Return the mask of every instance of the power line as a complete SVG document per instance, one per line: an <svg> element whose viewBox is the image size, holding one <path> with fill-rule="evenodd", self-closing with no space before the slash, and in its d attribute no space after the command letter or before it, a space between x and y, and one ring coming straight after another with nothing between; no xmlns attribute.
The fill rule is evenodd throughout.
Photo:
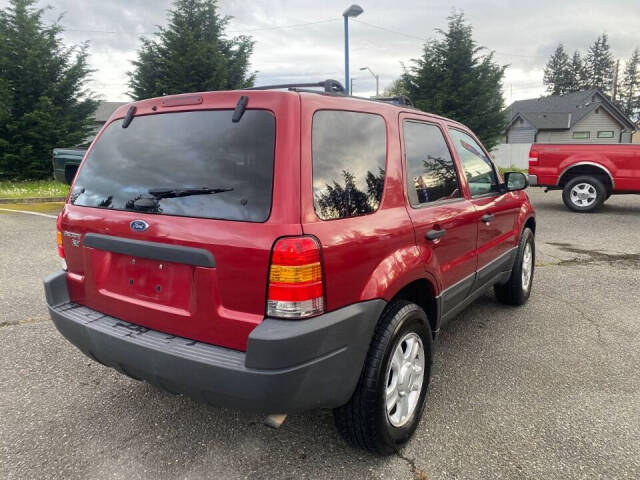
<svg viewBox="0 0 640 480"><path fill-rule="evenodd" d="M385 31L403 36L408 38L415 39L425 42L428 40L422 37L394 30L367 22L353 18L352 17L352 21ZM527 55L511 53L497 51L493 50L493 53L506 56L510 56L526 58L542 58L546 59L547 57L540 56L536 55Z"/></svg>
<svg viewBox="0 0 640 480"><path fill-rule="evenodd" d="M252 27L247 29L239 30L226 31L223 33L246 33L271 30L276 30L300 27L332 22L339 19L335 17L333 18L303 23L287 25L267 27ZM147 35L153 34L158 32L145 32L123 31L95 30L64 28L63 26L65 32L93 33L110 34L124 34Z"/></svg>

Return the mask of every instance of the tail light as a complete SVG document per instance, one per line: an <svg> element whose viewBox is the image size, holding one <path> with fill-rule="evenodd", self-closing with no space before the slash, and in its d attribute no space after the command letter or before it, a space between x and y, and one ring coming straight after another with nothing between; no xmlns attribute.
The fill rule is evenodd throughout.
<svg viewBox="0 0 640 480"><path fill-rule="evenodd" d="M56 225L56 236L57 248L58 254L62 261L62 266L65 271L67 267L66 265L64 248L63 247L63 236L61 223L62 221L62 213L60 213L57 218Z"/></svg>
<svg viewBox="0 0 640 480"><path fill-rule="evenodd" d="M539 159L539 152L532 150L531 150L529 154L529 165L537 163Z"/></svg>
<svg viewBox="0 0 640 480"><path fill-rule="evenodd" d="M320 250L320 246L315 238L307 236L286 237L277 241L273 248L269 276L269 282L267 304L267 315L272 317L289 318L293 319L310 317L324 312L324 291Z"/></svg>

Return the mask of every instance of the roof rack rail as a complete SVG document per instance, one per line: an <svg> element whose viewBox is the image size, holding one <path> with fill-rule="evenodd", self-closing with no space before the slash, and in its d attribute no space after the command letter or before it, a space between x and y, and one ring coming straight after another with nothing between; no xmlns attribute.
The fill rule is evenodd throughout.
<svg viewBox="0 0 640 480"><path fill-rule="evenodd" d="M290 89L317 87L323 87L325 93L342 94L346 94L345 88L343 86L339 81L328 79L323 81L312 83L299 83L283 84L260 86L248 88L245 90L260 90L283 89L285 88Z"/></svg>
<svg viewBox="0 0 640 480"><path fill-rule="evenodd" d="M396 95L398 96L382 97L371 97L371 100L382 101L380 102L390 103L396 105L414 107L414 105L410 98L404 95Z"/></svg>

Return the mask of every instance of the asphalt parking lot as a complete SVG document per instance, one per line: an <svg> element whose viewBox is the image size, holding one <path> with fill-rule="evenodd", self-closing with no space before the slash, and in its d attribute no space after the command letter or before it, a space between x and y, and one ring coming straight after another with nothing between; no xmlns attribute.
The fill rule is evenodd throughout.
<svg viewBox="0 0 640 480"><path fill-rule="evenodd" d="M558 192L529 191L538 213L537 266L531 299L525 307L513 309L496 304L491 293L480 299L444 328L438 341L432 381L424 417L413 441L397 455L380 459L347 446L334 430L331 412L319 410L290 416L279 431L262 426L263 416L207 407L182 397L167 395L89 360L59 335L47 317L41 280L60 266L55 249L54 218L0 211L0 478L117 478L330 478L369 479L513 478L517 479L640 478L640 196L612 197L598 214L587 215L567 211ZM40 213L55 215L56 205L38 209Z"/></svg>

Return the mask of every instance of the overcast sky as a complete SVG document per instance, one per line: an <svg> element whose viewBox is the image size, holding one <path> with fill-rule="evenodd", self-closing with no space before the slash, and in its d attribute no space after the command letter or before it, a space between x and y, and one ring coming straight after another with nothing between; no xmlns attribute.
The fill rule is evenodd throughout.
<svg viewBox="0 0 640 480"><path fill-rule="evenodd" d="M369 95L375 92L375 81L368 72L358 69L367 66L380 75L381 90L402 72L401 62L407 63L421 54L423 39L434 37L436 28L446 28L446 18L453 8L462 10L473 25L475 38L479 44L495 52L495 60L502 64L509 64L504 81L504 95L506 103L543 94L542 71L544 64L559 42L563 42L568 50L586 49L602 31L608 33L614 55L624 61L640 42L640 0L542 0L538 1L474 0L441 1L437 0L362 0L363 14L350 23L351 69L356 95ZM342 0L219 0L219 12L234 17L228 28L229 35L248 34L256 41L251 67L258 72L257 84L319 80L331 77L344 82L342 13L350 2ZM52 5L45 17L51 22L64 13L61 23L66 29L63 38L70 45L90 40L90 63L96 70L92 80L95 91L108 101L127 100L126 72L131 69L130 61L135 58L141 34L152 35L157 24L164 25L171 0L44 0L39 5ZM6 7L9 0L0 0L0 7Z"/></svg>

